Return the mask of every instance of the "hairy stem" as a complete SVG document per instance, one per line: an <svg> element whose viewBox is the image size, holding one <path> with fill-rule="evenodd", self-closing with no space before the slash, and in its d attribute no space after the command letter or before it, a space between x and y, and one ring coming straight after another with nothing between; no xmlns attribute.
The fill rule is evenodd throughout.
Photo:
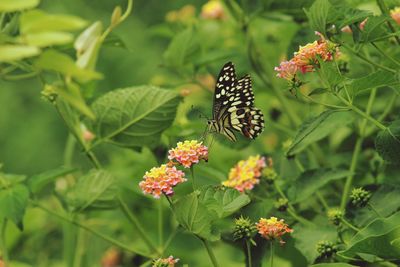
<svg viewBox="0 0 400 267"><path fill-rule="evenodd" d="M214 267L219 267L217 260L208 242L204 239L200 237L198 237L201 241L206 249L211 262Z"/></svg>
<svg viewBox="0 0 400 267"><path fill-rule="evenodd" d="M274 242L272 239L270 242L270 255L271 253L270 258L270 267L273 267L274 251Z"/></svg>
<svg viewBox="0 0 400 267"><path fill-rule="evenodd" d="M5 237L7 225L7 218L4 218L1 223L0 243L0 247L2 254L2 258L5 267L10 267L9 262L8 252L7 250Z"/></svg>
<svg viewBox="0 0 400 267"><path fill-rule="evenodd" d="M247 238L245 242L246 244L247 253L248 267L252 267L252 262L251 249L251 245L248 239Z"/></svg>

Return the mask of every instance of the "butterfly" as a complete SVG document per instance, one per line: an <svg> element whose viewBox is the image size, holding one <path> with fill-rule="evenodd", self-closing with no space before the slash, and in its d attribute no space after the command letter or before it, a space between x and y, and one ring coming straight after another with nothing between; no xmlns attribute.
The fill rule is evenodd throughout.
<svg viewBox="0 0 400 267"><path fill-rule="evenodd" d="M246 75L239 79L237 79L234 66L232 62L227 62L222 68L218 76L215 88L212 112L212 119L208 120L209 130L212 132L216 132L225 135L229 140L236 141L236 137L234 131L237 131L246 137L254 140L264 129L264 118L262 112L258 108L254 107L254 95L252 91L251 75Z"/></svg>

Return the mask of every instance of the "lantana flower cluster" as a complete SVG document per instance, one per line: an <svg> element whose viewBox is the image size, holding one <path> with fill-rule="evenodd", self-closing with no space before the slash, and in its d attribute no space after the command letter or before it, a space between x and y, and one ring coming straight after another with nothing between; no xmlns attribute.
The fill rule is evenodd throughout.
<svg viewBox="0 0 400 267"><path fill-rule="evenodd" d="M242 193L246 190L250 190L254 188L254 186L260 182L259 178L260 178L262 173L262 169L266 166L265 159L259 155L254 156L250 156L247 160L242 160L237 163L230 171L228 179L222 183L225 186L234 188Z"/></svg>
<svg viewBox="0 0 400 267"><path fill-rule="evenodd" d="M184 176L184 172L179 170L174 166L169 166L164 164L159 167L154 167L149 171L144 174L143 180L139 184L140 187L145 194L152 194L155 198L159 198L163 194L168 196L174 193L172 188L178 184L186 181L187 180Z"/></svg>
<svg viewBox="0 0 400 267"><path fill-rule="evenodd" d="M258 223L256 223L256 226L259 234L264 238L268 240L279 240L280 244L285 244L285 243L281 237L287 233L292 233L293 229L289 228L289 226L285 223L283 219L278 220L278 218L274 217L270 217L269 219L263 218L260 219Z"/></svg>
<svg viewBox="0 0 400 267"><path fill-rule="evenodd" d="M174 259L173 256L169 256L168 258L160 258L153 261L153 267L174 267L175 265L179 260L179 258Z"/></svg>
<svg viewBox="0 0 400 267"><path fill-rule="evenodd" d="M195 140L190 141L179 142L176 148L170 149L168 157L170 161L168 164L164 164L159 167L155 167L145 173L142 180L139 185L144 194L151 194L155 198L159 198L163 194L169 196L174 193L173 188L177 185L186 181L185 174L183 171L177 169L175 165L179 164L187 168L188 168L197 163L202 159L207 160L208 158L208 148L201 143Z"/></svg>
<svg viewBox="0 0 400 267"><path fill-rule="evenodd" d="M395 8L391 10L390 9L390 14L393 20L395 20L395 21L399 26L400 24L400 7L397 7Z"/></svg>
<svg viewBox="0 0 400 267"><path fill-rule="evenodd" d="M325 39L323 35L319 32L315 32L320 38L319 40L315 41L304 46L300 46L298 51L294 53L293 58L288 61L284 61L280 63L280 66L274 68L278 72L277 76L284 79L294 82L296 78L296 74L299 72L303 73L313 72L318 64L318 60L328 61L332 61L336 55L338 55L339 51L335 44L332 43Z"/></svg>
<svg viewBox="0 0 400 267"><path fill-rule="evenodd" d="M201 17L205 19L211 19L220 20L225 18L225 14L224 9L222 3L218 0L211 0L204 4L201 11Z"/></svg>
<svg viewBox="0 0 400 267"><path fill-rule="evenodd" d="M169 150L169 154L168 159L171 160L175 160L179 163L186 168L190 168L193 164L197 164L201 159L208 161L208 148L201 143L195 140L190 141L178 142L176 148Z"/></svg>

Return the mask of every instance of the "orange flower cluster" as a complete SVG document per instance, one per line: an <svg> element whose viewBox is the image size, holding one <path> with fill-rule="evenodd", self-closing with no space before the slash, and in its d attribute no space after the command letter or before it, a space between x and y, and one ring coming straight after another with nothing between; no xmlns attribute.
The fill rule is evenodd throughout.
<svg viewBox="0 0 400 267"><path fill-rule="evenodd" d="M177 147L169 150L169 154L168 159L171 160L175 160L179 163L186 168L190 168L194 164L198 163L201 159L208 160L208 148L201 143L195 140L190 141L178 142Z"/></svg>
<svg viewBox="0 0 400 267"><path fill-rule="evenodd" d="M179 258L174 259L173 256L169 256L168 258L161 258L154 260L153 265L151 266L156 267L174 267L175 265L179 260Z"/></svg>
<svg viewBox="0 0 400 267"><path fill-rule="evenodd" d="M395 21L399 26L400 24L400 7L397 7L395 8L391 10L390 9L390 14L393 20L395 20Z"/></svg>
<svg viewBox="0 0 400 267"><path fill-rule="evenodd" d="M299 71L303 73L312 72L315 70L315 67L318 63L318 59L325 61L330 61L334 59L334 55L339 52L337 47L332 43L328 41L318 32L315 33L320 37L320 39L304 46L300 46L299 50L294 53L294 57L290 60L281 62L280 66L274 68L278 72L277 76L291 81L295 79L296 73Z"/></svg>
<svg viewBox="0 0 400 267"><path fill-rule="evenodd" d="M285 243L282 239L282 236L287 233L292 233L293 229L289 228L289 227L286 223L285 224L283 219L279 220L275 217L268 218L270 219L261 218L257 224L256 222L256 226L259 234L264 238L268 240L273 240L278 239L281 245Z"/></svg>
<svg viewBox="0 0 400 267"><path fill-rule="evenodd" d="M168 166L164 164L159 167L154 167L149 171L144 174L143 180L139 184L140 187L145 194L152 194L155 198L159 198L161 194L170 195L174 194L173 187L180 183L184 182L187 180L184 176L184 172L177 170L175 166Z"/></svg>
<svg viewBox="0 0 400 267"><path fill-rule="evenodd" d="M222 184L225 186L234 188L239 191L242 192L246 190L250 190L254 188L254 185L259 183L259 179L262 173L262 169L266 166L265 158L258 155L249 157L247 160L242 160L237 163L230 171L228 180L224 181Z"/></svg>

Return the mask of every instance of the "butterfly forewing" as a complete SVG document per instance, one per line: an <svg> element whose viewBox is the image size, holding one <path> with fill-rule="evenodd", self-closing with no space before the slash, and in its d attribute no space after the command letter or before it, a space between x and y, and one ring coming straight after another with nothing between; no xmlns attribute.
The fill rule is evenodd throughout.
<svg viewBox="0 0 400 267"><path fill-rule="evenodd" d="M222 68L217 80L214 96L213 115L213 119L216 125L216 131L227 136L231 141L236 141L236 138L232 130L236 130L248 138L254 139L264 130L264 120L262 112L259 109L254 107L254 95L252 91L252 85L250 76L247 75L238 80L237 80L233 63L228 62Z"/></svg>

